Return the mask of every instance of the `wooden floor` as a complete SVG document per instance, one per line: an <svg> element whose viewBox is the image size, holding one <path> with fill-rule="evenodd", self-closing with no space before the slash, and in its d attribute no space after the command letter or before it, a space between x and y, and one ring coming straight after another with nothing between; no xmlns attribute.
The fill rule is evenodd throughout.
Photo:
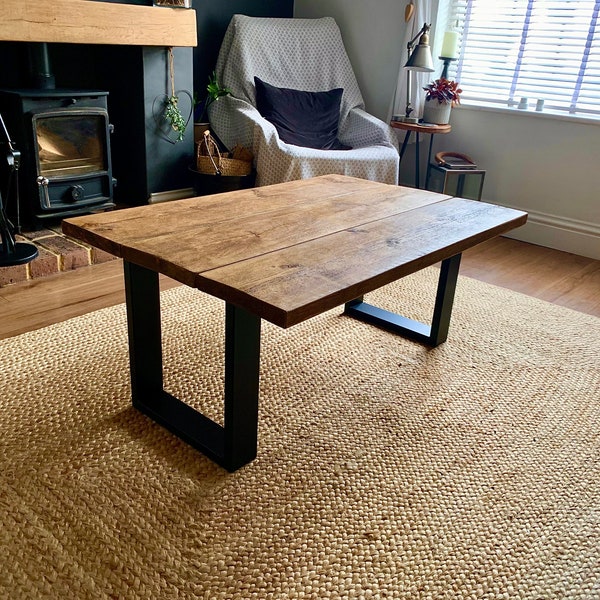
<svg viewBox="0 0 600 600"><path fill-rule="evenodd" d="M461 274L504 287L573 309L600 317L600 261L590 259L506 238L495 238L464 253L461 268ZM107 263L86 267L36 280L0 288L0 339L10 337L104 307L124 302L123 274L121 261L115 260ZM179 284L166 278L161 278L161 288L166 289Z"/></svg>

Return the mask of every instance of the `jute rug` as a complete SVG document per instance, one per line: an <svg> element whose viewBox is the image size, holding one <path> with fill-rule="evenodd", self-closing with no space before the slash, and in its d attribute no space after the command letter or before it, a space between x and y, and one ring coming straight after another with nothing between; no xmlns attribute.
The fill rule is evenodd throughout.
<svg viewBox="0 0 600 600"><path fill-rule="evenodd" d="M0 595L6 598L143 598L260 599L283 598L502 599L598 599L600 590L600 320L469 279L460 278L449 342L432 350L340 315L337 309L286 331L263 323L259 456L252 464L230 475L130 407L126 326L123 306L106 309L0 343L0 501L2 561ZM220 413L223 306L197 291L182 287L163 293L166 374L169 390L217 418ZM368 296L371 302L420 318L429 317L435 272L432 268Z"/></svg>

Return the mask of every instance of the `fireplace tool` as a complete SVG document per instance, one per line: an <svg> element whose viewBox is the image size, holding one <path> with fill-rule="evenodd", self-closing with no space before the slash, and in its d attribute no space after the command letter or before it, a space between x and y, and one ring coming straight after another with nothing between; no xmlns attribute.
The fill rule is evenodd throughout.
<svg viewBox="0 0 600 600"><path fill-rule="evenodd" d="M13 266L28 263L38 255L38 251L35 245L27 243L16 242L13 233L13 225L8 219L5 212L2 199L2 195L0 192L0 236L1 240L0 249L0 267ZM9 170L7 190L7 197L10 192L12 180L14 183L14 187L17 206L19 205L19 189L18 178L16 175L20 165L20 160L21 154L14 146L4 122L0 113L0 143L7 143L7 149L6 158Z"/></svg>

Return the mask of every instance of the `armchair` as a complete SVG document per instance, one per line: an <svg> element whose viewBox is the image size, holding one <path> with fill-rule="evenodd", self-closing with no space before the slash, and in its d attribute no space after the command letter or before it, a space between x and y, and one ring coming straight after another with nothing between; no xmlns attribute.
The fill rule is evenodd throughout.
<svg viewBox="0 0 600 600"><path fill-rule="evenodd" d="M257 18L234 14L225 35L216 66L217 77L232 93L213 102L209 110L211 125L218 136L229 149L239 143L253 150L257 175L257 185L265 185L331 173L348 175L396 185L398 178L398 141L390 126L364 111L364 103L338 27L333 18L305 19ZM340 110L338 137L342 144L351 146L352 150L323 150L288 144L281 140L275 126L261 116L256 106L256 93L254 76L279 88L316 92L343 88Z"/></svg>

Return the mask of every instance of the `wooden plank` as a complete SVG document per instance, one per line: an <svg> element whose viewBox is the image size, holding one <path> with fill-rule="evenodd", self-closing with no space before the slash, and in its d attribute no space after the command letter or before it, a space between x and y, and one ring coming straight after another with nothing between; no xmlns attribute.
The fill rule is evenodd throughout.
<svg viewBox="0 0 600 600"><path fill-rule="evenodd" d="M467 251L463 257L461 272L471 277L501 286L576 310L600 316L600 261L508 238L496 238L478 248Z"/></svg>
<svg viewBox="0 0 600 600"><path fill-rule="evenodd" d="M0 288L0 339L4 339L109 306L122 303L125 299L122 261L117 260L80 268ZM160 277L161 289L169 289L180 284L166 277Z"/></svg>
<svg viewBox="0 0 600 600"><path fill-rule="evenodd" d="M442 198L450 197L427 191L375 183L356 178L333 175L327 175L309 180L295 181L275 185L150 205L64 220L63 227L64 233L76 233L78 238L98 243L100 248L110 251L119 245L136 245L157 235L178 237L186 230L197 231L199 227L212 227L219 223L255 217L270 219L280 209L310 211L325 200L329 201L334 210L343 211L351 207L364 210L365 214L374 214L384 203L402 201L406 206L438 201Z"/></svg>
<svg viewBox="0 0 600 600"><path fill-rule="evenodd" d="M350 229L200 274L196 286L200 289L244 308L282 327L288 327L335 307L404 276L424 268L525 223L526 213L489 204L457 198L452 198L411 211Z"/></svg>
<svg viewBox="0 0 600 600"><path fill-rule="evenodd" d="M600 317L600 261L594 260L504 237L497 237L465 251L461 263L461 274L499 286L504 287L598 317ZM0 289L0 340L124 301L122 264L119 260L100 264L54 275L37 280L10 285ZM533 282L528 278L534 264L540 264L537 280ZM548 291L566 288L562 293L546 299Z"/></svg>
<svg viewBox="0 0 600 600"><path fill-rule="evenodd" d="M84 0L3 0L0 4L0 41L50 42L92 44L132 45L193 47L197 45L196 16L194 10L132 5Z"/></svg>
<svg viewBox="0 0 600 600"><path fill-rule="evenodd" d="M293 182L238 192L147 206L66 220L63 224L64 232L127 260L160 272L191 286L195 285L197 273L298 244L312 239L383 218L448 198L434 193L336 176L327 176L302 184Z"/></svg>
<svg viewBox="0 0 600 600"><path fill-rule="evenodd" d="M524 223L526 213L489 204L445 196L425 191L382 184L341 176L326 176L309 180L304 180L205 198L199 198L65 220L62 231L125 259L212 294L283 327L287 327L341 304L407 274L423 268Z"/></svg>

